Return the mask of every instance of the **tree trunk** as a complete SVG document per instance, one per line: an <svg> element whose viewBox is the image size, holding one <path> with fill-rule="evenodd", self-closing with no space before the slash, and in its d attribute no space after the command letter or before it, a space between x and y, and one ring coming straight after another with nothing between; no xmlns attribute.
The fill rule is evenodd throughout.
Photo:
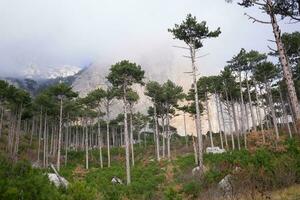
<svg viewBox="0 0 300 200"><path fill-rule="evenodd" d="M249 103L250 115L251 113L252 126L254 129L254 131L257 131L257 120L255 120L255 118L253 110L252 98L251 97L250 88L248 80L248 78L246 75L246 82L248 95Z"/></svg>
<svg viewBox="0 0 300 200"><path fill-rule="evenodd" d="M163 140L163 158L165 158L165 145L166 147L165 142L165 128L164 119L162 116L162 127L163 131L162 129L162 134L163 138L162 136Z"/></svg>
<svg viewBox="0 0 300 200"><path fill-rule="evenodd" d="M99 155L100 167L103 168L103 163L102 148L102 143L101 130L100 117L98 114L98 124L97 122L98 128L98 141Z"/></svg>
<svg viewBox="0 0 300 200"><path fill-rule="evenodd" d="M127 184L128 186L131 182L130 167L130 157L129 144L130 146L129 139L128 131L127 118L127 105L126 92L126 88L127 87L123 86L123 101L124 107L123 105L124 111L124 130L125 144L126 162L126 170Z"/></svg>
<svg viewBox="0 0 300 200"><path fill-rule="evenodd" d="M227 136L226 132L225 121L224 116L222 103L220 99L220 98L219 96L218 101L220 110L222 122L224 134L225 143L226 149L229 149Z"/></svg>
<svg viewBox="0 0 300 200"><path fill-rule="evenodd" d="M223 139L222 134L221 125L219 113L220 113L219 109L218 100L216 92L215 93L215 103L217 111L217 116L218 124L220 139L221 144L221 148L224 149Z"/></svg>
<svg viewBox="0 0 300 200"><path fill-rule="evenodd" d="M2 106L0 106L0 114L1 112L0 121L0 137L1 139L2 131L3 122L4 112L4 107Z"/></svg>
<svg viewBox="0 0 300 200"><path fill-rule="evenodd" d="M65 167L67 164L68 159L68 155L69 139L69 114L67 119L66 126L65 132L66 130L65 135Z"/></svg>
<svg viewBox="0 0 300 200"><path fill-rule="evenodd" d="M285 103L284 103L281 90L279 89L280 98L281 102L282 112L283 112L284 122L285 122L288 129L289 137L292 138L292 135L290 126L287 115Z"/></svg>
<svg viewBox="0 0 300 200"><path fill-rule="evenodd" d="M300 114L299 103L297 97L295 88L292 76L290 65L287 58L285 50L284 45L281 38L281 31L277 22L277 20L273 10L273 4L271 0L267 0L268 11L270 11L268 13L270 17L274 35L276 43L280 61L282 66L284 78L287 86L288 92L288 94L290 98L293 111L295 113L295 117L297 121L298 124L300 119Z"/></svg>
<svg viewBox="0 0 300 200"><path fill-rule="evenodd" d="M290 113L291 111L291 115L293 126L293 130L294 128L295 133L298 133L298 128L297 130L296 122L292 109L291 105L290 100L291 99L287 98L287 102L289 107Z"/></svg>
<svg viewBox="0 0 300 200"><path fill-rule="evenodd" d="M197 80L195 60L195 44L193 44L190 48L190 52L192 64L192 65L193 85L195 93L195 98L196 116L196 130L198 141L198 159L199 171L201 175L203 172L203 145L202 136L200 132L200 112L198 95Z"/></svg>
<svg viewBox="0 0 300 200"><path fill-rule="evenodd" d="M134 143L133 132L133 117L132 106L130 109L130 141L131 153L131 157L132 165L133 167L135 163L134 158L134 148L133 141Z"/></svg>
<svg viewBox="0 0 300 200"><path fill-rule="evenodd" d="M231 120L233 116L231 116L231 104L229 100L228 93L226 88L226 84L224 82L225 90L226 101L228 109L229 126L230 136L231 134L232 150L236 149L235 148L235 144L234 137L233 133L232 120Z"/></svg>
<svg viewBox="0 0 300 200"><path fill-rule="evenodd" d="M46 165L46 154L47 150L46 145L47 141L46 137L47 131L47 112L45 112L44 122L44 126L43 139L43 166L45 169Z"/></svg>
<svg viewBox="0 0 300 200"><path fill-rule="evenodd" d="M237 119L236 115L235 106L233 102L233 100L231 103L233 116L235 131L237 135L237 139L238 147L239 151L241 149L240 140L239 127L238 129Z"/></svg>
<svg viewBox="0 0 300 200"><path fill-rule="evenodd" d="M166 133L167 141L167 154L169 162L171 160L171 156L170 143L171 136L170 135L170 127L169 122L170 124L169 115L169 106L167 103L166 107L167 105L167 113L166 117L167 129Z"/></svg>
<svg viewBox="0 0 300 200"><path fill-rule="evenodd" d="M30 147L32 145L33 135L35 131L35 117L33 117L32 120L31 132L30 139ZM0 136L1 138L1 133Z"/></svg>
<svg viewBox="0 0 300 200"><path fill-rule="evenodd" d="M269 106L271 110L272 117L275 131L277 142L279 139L279 134L277 122L277 117L276 117L274 105L272 96L271 91L271 89L268 82L266 82L266 85L267 94L269 102ZM264 80L266 81L266 79Z"/></svg>
<svg viewBox="0 0 300 200"><path fill-rule="evenodd" d="M89 142L88 140L89 136L88 131L87 120L85 120L85 138L84 136L85 140L85 157L86 165L86 169L89 169L89 156L88 152L89 148L88 146L89 146L88 142Z"/></svg>
<svg viewBox="0 0 300 200"><path fill-rule="evenodd" d="M185 141L186 148L188 148L188 138L187 133L186 120L186 114L187 113L183 112L184 124L185 139Z"/></svg>
<svg viewBox="0 0 300 200"><path fill-rule="evenodd" d="M262 116L261 111L261 109L259 105L259 100L257 90L256 84L256 80L254 80L255 89L255 93L257 105L256 107L257 109L257 115L259 119L261 131L262 132L263 144L265 144L265 134L264 129Z"/></svg>
<svg viewBox="0 0 300 200"><path fill-rule="evenodd" d="M15 146L14 153L14 157L17 156L19 147L20 134L21 130L21 120L23 108L22 102L19 109L18 118L16 133L16 137Z"/></svg>
<svg viewBox="0 0 300 200"><path fill-rule="evenodd" d="M241 134L245 135L244 136L244 140L245 148L247 148L246 137L246 132L244 128L244 118L245 114L244 109L244 102L243 93L242 86L241 71L239 73L239 84L240 90L241 106L240 104L241 112L241 127L240 125L241 130Z"/></svg>
<svg viewBox="0 0 300 200"><path fill-rule="evenodd" d="M207 91L205 94L205 101L207 113L208 123L209 127L209 131L210 139L211 147L214 147L212 132L212 127L210 117L210 115L208 102Z"/></svg>
<svg viewBox="0 0 300 200"><path fill-rule="evenodd" d="M160 159L160 152L159 137L158 123L157 116L156 106L155 104L153 105L154 109L154 113L155 127L156 143L156 155L158 162Z"/></svg>
<svg viewBox="0 0 300 200"><path fill-rule="evenodd" d="M62 129L62 120L63 104L63 100L61 96L60 101L60 111L59 126L58 142L57 162L57 170L60 171L60 161L61 149L61 145Z"/></svg>

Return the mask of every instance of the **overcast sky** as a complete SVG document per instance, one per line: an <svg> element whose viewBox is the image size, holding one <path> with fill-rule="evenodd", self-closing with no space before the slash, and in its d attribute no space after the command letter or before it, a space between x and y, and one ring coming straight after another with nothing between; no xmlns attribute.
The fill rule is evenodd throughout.
<svg viewBox="0 0 300 200"><path fill-rule="evenodd" d="M189 12L195 15L199 21L205 20L211 30L220 27L222 32L219 38L211 39L205 42L200 54L211 53L197 62L201 73L205 75L217 73L233 55L237 53L241 47L267 52L267 45L274 45L266 40L273 38L270 25L254 24L244 16L244 11L264 19L264 15L255 10L245 9L234 4L228 4L221 0L94 0L0 0L0 75L18 75L31 64L44 68L63 65L85 66L92 62L111 64L122 59L129 59L145 66L146 70L153 70L157 67L162 68L166 65L170 71L178 71L181 75L189 66L189 61L181 56L187 52L171 47L175 45L184 45L180 42L172 39L172 35L166 31L176 23L180 23ZM281 23L282 32L290 32L296 30L299 24L291 25Z"/></svg>

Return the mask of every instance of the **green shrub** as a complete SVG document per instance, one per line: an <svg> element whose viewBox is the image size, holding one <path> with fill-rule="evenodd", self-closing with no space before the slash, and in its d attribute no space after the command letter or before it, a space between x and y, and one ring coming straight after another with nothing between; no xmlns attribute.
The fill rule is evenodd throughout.
<svg viewBox="0 0 300 200"><path fill-rule="evenodd" d="M193 181L186 183L183 185L182 192L184 192L186 195L191 196L194 198L197 198L199 195L201 191L201 185L199 181L197 181L193 180Z"/></svg>

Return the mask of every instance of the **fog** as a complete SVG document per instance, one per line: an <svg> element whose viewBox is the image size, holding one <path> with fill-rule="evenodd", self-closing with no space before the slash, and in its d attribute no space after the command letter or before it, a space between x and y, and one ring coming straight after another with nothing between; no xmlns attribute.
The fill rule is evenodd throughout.
<svg viewBox="0 0 300 200"><path fill-rule="evenodd" d="M21 75L28 66L35 65L41 68L46 68L63 65L70 65L82 67L94 62L107 63L113 63L123 59L128 59L143 65L147 73L151 75L151 71L155 71L155 74L169 73L171 78L175 79L184 76L183 72L189 70L189 60L181 56L189 52L173 47L175 45L185 45L179 41L173 40L172 35L167 30L183 20L188 13L195 15L199 21L206 20L210 29L221 28L222 34L217 38L205 41L204 46L200 51L200 55L208 53L210 54L198 61L199 73L205 75L217 73L233 55L237 53L241 47L268 52L267 45L274 45L266 40L273 38L270 25L254 24L243 14L247 12L262 19L266 18L256 10L245 9L234 4L225 3L225 0L154 0L150 1L140 0L124 0L120 1L112 0L28 0L24 1L14 0L0 0L0 70L1 76L14 76ZM281 22L282 32L296 30L297 24L292 25Z"/></svg>

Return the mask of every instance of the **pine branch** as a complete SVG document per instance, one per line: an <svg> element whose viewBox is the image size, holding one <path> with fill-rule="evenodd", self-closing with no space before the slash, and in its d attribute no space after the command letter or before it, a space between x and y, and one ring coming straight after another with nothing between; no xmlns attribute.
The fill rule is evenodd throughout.
<svg viewBox="0 0 300 200"><path fill-rule="evenodd" d="M271 22L267 22L260 20L257 19L251 16L246 13L243 14L247 16L249 20L253 20L253 23L258 22L258 23L267 24L271 24Z"/></svg>

